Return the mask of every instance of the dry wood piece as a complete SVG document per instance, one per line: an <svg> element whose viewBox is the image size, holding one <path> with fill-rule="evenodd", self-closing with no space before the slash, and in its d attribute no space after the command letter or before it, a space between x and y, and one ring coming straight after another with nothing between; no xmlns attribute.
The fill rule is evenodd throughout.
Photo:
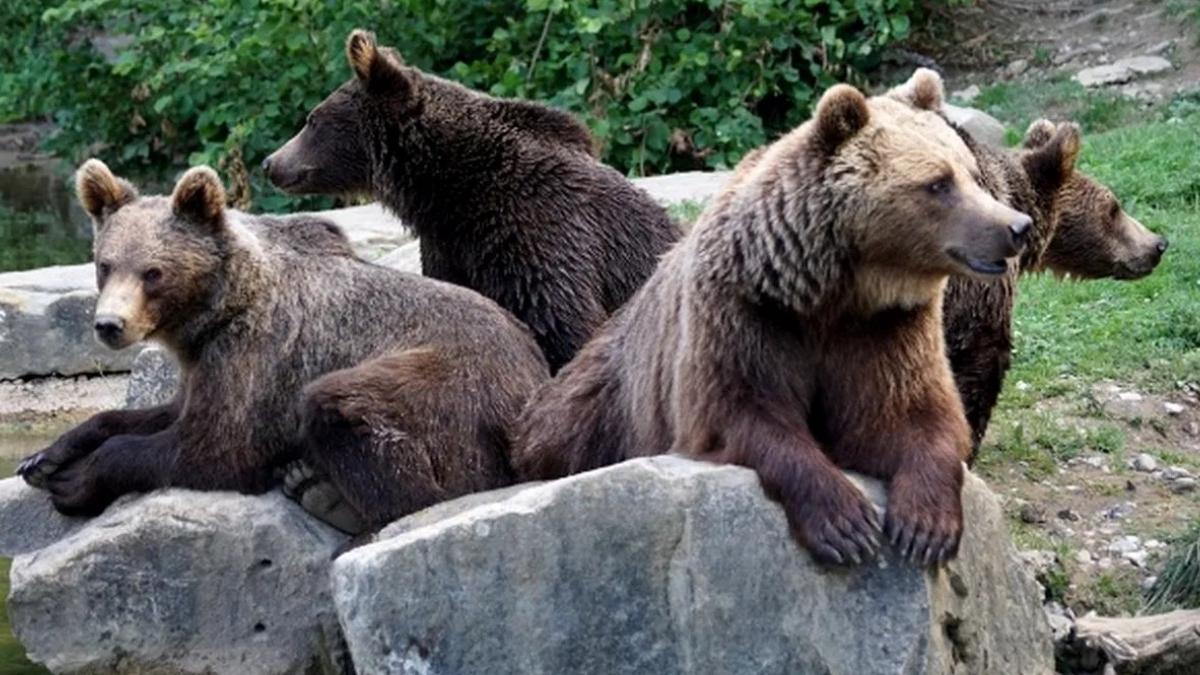
<svg viewBox="0 0 1200 675"><path fill-rule="evenodd" d="M1105 672L1113 672L1123 675L1170 675L1200 672L1200 610L1179 610L1163 614L1126 618L1113 618L1088 615L1077 619L1074 634L1069 640L1074 651L1078 654L1085 652L1101 653L1106 664Z"/></svg>

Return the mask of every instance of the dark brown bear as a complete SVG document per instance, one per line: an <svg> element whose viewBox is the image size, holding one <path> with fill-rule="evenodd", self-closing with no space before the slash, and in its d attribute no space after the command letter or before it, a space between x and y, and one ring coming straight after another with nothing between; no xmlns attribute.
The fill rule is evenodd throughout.
<svg viewBox="0 0 1200 675"><path fill-rule="evenodd" d="M973 445L971 461L975 459L1012 360L1012 314L1018 274L1047 267L1059 273L1087 277L1135 278L1152 272L1167 247L1166 240L1152 233L1122 211L1111 191L1074 168L1082 144L1077 126L1069 124L1057 125L1041 119L1031 125L1021 150L1007 150L976 142L966 131L955 127L978 162L982 186L1002 202L1034 218L1026 249L1005 275L992 281L957 277L949 282L944 301L944 319L949 359L972 432ZM939 112L943 109L943 83L933 70L918 69L908 82L887 94L918 109Z"/></svg>
<svg viewBox="0 0 1200 675"><path fill-rule="evenodd" d="M420 237L423 274L474 289L498 302L530 327L554 371L567 362L614 310L621 306L650 275L659 257L681 234L661 206L618 173L593 158L589 131L570 115L534 103L493 98L404 65L394 50L377 47L372 34L356 30L348 38L347 56L355 76L313 110L301 132L268 158L263 165L275 186L292 193L372 193Z"/></svg>
<svg viewBox="0 0 1200 675"><path fill-rule="evenodd" d="M351 255L348 241L336 226L316 218L262 218L224 209L225 197L215 172L207 168L190 169L178 182L171 197L143 197L94 159L78 172L78 194L96 226L95 255L100 293L94 323L99 340L116 349L147 338L165 344L178 358L184 374L175 401L157 409L101 412L24 462L19 471L30 484L48 489L58 510L71 514L97 514L121 494L168 486L259 493L274 485L273 473L287 461L304 459L314 480L292 486L307 509L349 531L371 529L440 500L508 484L514 479L508 457L511 426L534 387L549 376L543 357L524 327L491 301L467 289L365 263Z"/></svg>
<svg viewBox="0 0 1200 675"><path fill-rule="evenodd" d="M739 167L734 177L679 246L668 253L648 283L528 405L519 425L514 463L523 479L553 478L643 455L669 452L755 468L768 495L781 501L794 535L818 560L839 563L862 560L876 552L880 516L840 469L855 470L890 482L885 530L902 554L925 565L954 556L962 531L961 483L971 438L946 360L941 325L941 295L949 274L1003 275L1007 258L1016 255L1031 219L988 196L975 182L976 163L964 144L940 116L885 98L867 100L855 89L841 84L824 94L812 119Z"/></svg>

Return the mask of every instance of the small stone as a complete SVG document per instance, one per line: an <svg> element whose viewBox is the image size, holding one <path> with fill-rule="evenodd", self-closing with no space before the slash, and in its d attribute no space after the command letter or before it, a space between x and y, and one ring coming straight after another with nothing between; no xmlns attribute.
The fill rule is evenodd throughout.
<svg viewBox="0 0 1200 675"><path fill-rule="evenodd" d="M1044 508L1038 505L1030 503L1024 503L1019 510L1019 515L1022 522L1029 524L1037 524L1046 522L1046 517Z"/></svg>
<svg viewBox="0 0 1200 675"><path fill-rule="evenodd" d="M1146 473L1151 473L1158 469L1158 465L1157 460L1151 455L1147 453L1139 453L1132 461L1130 465L1135 471Z"/></svg>
<svg viewBox="0 0 1200 675"><path fill-rule="evenodd" d="M1134 512L1135 506L1132 502L1125 502L1111 507L1102 511L1102 517L1109 520L1117 520L1122 519L1130 515Z"/></svg>
<svg viewBox="0 0 1200 675"><path fill-rule="evenodd" d="M1096 469L1104 470L1108 468L1107 461L1104 456L1097 454L1093 454L1078 459L1079 463L1083 464Z"/></svg>
<svg viewBox="0 0 1200 675"><path fill-rule="evenodd" d="M1093 555L1088 551L1082 549L1076 552L1075 557L1076 562L1082 565L1091 565L1093 562Z"/></svg>
<svg viewBox="0 0 1200 675"><path fill-rule="evenodd" d="M1177 494L1181 494L1193 492L1197 486L1197 479L1190 477L1181 477L1172 482L1170 487L1171 491Z"/></svg>
<svg viewBox="0 0 1200 675"><path fill-rule="evenodd" d="M1133 402L1138 402L1143 400L1143 397L1139 392L1122 392L1118 395L1118 399L1122 401Z"/></svg>
<svg viewBox="0 0 1200 675"><path fill-rule="evenodd" d="M1151 550L1163 548L1167 546L1164 542L1156 539L1150 539L1145 542L1145 547L1147 550Z"/></svg>
<svg viewBox="0 0 1200 675"><path fill-rule="evenodd" d="M1122 66L1127 68L1137 75L1153 75L1171 70L1173 67L1170 61L1160 56L1136 56L1119 60L1114 65Z"/></svg>
<svg viewBox="0 0 1200 675"><path fill-rule="evenodd" d="M1004 74L1007 78L1012 79L1017 77L1024 73L1028 68L1029 65L1027 60L1023 59L1017 59L1007 65L1004 70Z"/></svg>
<svg viewBox="0 0 1200 675"><path fill-rule="evenodd" d="M1194 474L1180 466L1170 466L1162 472L1162 479L1168 481L1176 481L1182 478L1192 478Z"/></svg>
<svg viewBox="0 0 1200 675"><path fill-rule="evenodd" d="M1056 515L1059 519L1075 522L1080 520L1080 515L1069 508L1065 508L1058 511Z"/></svg>
<svg viewBox="0 0 1200 675"><path fill-rule="evenodd" d="M1140 549L1139 550L1122 553L1122 557L1137 567L1144 568L1146 564L1149 554L1147 551Z"/></svg>
<svg viewBox="0 0 1200 675"><path fill-rule="evenodd" d="M1016 389L1023 392L1031 389L1031 385L1024 381L1018 381L1016 385Z"/></svg>
<svg viewBox="0 0 1200 675"><path fill-rule="evenodd" d="M1138 489L1132 480L1126 480L1125 487L1126 492L1134 492Z"/></svg>
<svg viewBox="0 0 1200 675"><path fill-rule="evenodd" d="M966 104L970 104L980 95L981 91L979 85L971 85L963 89L951 93L951 97Z"/></svg>
<svg viewBox="0 0 1200 675"><path fill-rule="evenodd" d="M1165 40L1148 48L1147 53L1150 55L1161 56L1170 50L1174 45L1174 40Z"/></svg>
<svg viewBox="0 0 1200 675"><path fill-rule="evenodd" d="M1177 403L1171 402L1164 403L1164 408L1167 414L1173 416L1177 416L1181 414L1185 411L1185 407Z"/></svg>
<svg viewBox="0 0 1200 675"><path fill-rule="evenodd" d="M1194 421L1186 424L1184 428L1184 432L1190 436L1200 436L1200 423L1194 422Z"/></svg>
<svg viewBox="0 0 1200 675"><path fill-rule="evenodd" d="M1057 556L1053 551L1043 550L1029 550L1027 551L1021 551L1017 554L1023 565L1033 574L1035 578L1041 578L1048 572L1055 567L1058 562Z"/></svg>
<svg viewBox="0 0 1200 675"><path fill-rule="evenodd" d="M1135 535L1125 535L1112 540L1109 544L1107 548L1109 552L1122 554L1139 550L1142 548L1140 538Z"/></svg>
<svg viewBox="0 0 1200 675"><path fill-rule="evenodd" d="M1140 587L1143 592L1149 592L1157 582L1158 578L1155 574L1144 578L1140 583Z"/></svg>

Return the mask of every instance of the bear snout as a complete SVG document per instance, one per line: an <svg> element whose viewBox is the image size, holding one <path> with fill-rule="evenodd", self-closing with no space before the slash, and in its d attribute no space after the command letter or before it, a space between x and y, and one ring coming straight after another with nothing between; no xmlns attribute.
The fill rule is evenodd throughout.
<svg viewBox="0 0 1200 675"><path fill-rule="evenodd" d="M113 315L96 315L94 323L94 330L99 340L110 347L117 348L122 343L125 327L125 322L123 318Z"/></svg>
<svg viewBox="0 0 1200 675"><path fill-rule="evenodd" d="M1014 244L1018 249L1022 249L1025 245L1032 229L1032 218L1027 215L1022 213L1018 213L1016 218L1009 225L1009 229Z"/></svg>

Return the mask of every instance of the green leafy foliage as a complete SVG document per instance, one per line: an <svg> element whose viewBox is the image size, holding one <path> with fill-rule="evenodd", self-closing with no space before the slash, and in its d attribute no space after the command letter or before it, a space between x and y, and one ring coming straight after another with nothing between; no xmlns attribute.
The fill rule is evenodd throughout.
<svg viewBox="0 0 1200 675"><path fill-rule="evenodd" d="M882 47L908 35L921 0L502 0L482 4L441 0L215 0L199 3L182 0L65 0L51 5L5 3L0 22L14 21L26 42L0 60L25 74L0 80L0 110L16 109L15 116L53 112L61 130L50 148L74 160L97 150L119 168L227 162L235 149L251 168L299 128L306 112L349 75L341 51L345 36L354 26L374 29L382 43L396 46L408 62L493 94L543 100L582 115L601 141L607 162L636 175L734 164L742 154L803 120L818 92L838 80L853 80L877 62ZM274 208L283 197L254 185L257 205Z"/></svg>

